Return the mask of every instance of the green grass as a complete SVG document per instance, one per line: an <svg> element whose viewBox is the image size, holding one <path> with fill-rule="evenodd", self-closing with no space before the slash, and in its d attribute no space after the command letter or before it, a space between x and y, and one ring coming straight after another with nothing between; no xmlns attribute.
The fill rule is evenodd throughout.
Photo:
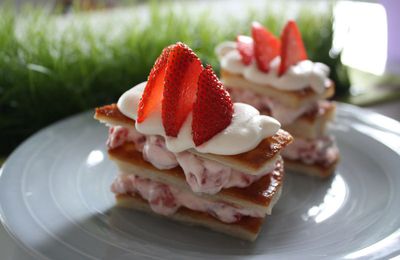
<svg viewBox="0 0 400 260"><path fill-rule="evenodd" d="M251 20L257 19L278 35L286 21L282 12L274 12L266 10L249 10L250 17L244 21L234 17L226 17L225 21L229 21L229 26L219 26L220 21L214 21L206 10L199 15L189 15L184 9L178 10L169 7L159 8L154 4L150 9L150 19L144 22L138 15L132 14L124 23L115 23L113 15L96 15L101 17L101 26L93 26L92 15L80 13L72 17L49 13L32 8L26 8L17 15L9 8L0 8L0 134L2 138L0 149L0 154L7 154L28 136L43 127L63 117L101 105L113 102L128 88L145 80L154 61L164 47L178 41L186 42L199 56L204 63L210 64L218 71L218 62L214 54L214 47L222 41L234 39L237 34L248 34ZM323 14L313 12L311 8L301 9L298 21L310 58L315 61L321 61L329 65L332 70L331 77L337 81L339 93L345 93L348 87L347 76L337 57L331 58L329 54L332 37L332 17L330 12Z"/></svg>

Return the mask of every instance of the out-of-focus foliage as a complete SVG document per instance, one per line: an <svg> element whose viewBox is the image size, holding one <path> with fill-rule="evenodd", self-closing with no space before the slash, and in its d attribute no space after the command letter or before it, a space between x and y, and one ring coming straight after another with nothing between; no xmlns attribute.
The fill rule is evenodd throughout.
<svg viewBox="0 0 400 260"><path fill-rule="evenodd" d="M206 10L198 15L190 14L183 9L178 12L175 8L165 6L161 8L151 4L146 20L132 6L132 14L126 19L118 20L118 14L97 13L93 14L78 13L67 15L56 14L33 8L25 8L17 14L9 8L0 8L0 131L1 139L0 154L9 153L18 143L37 130L63 117L104 104L115 102L120 95L130 87L145 80L156 58L164 47L178 41L185 42L196 52L204 63L211 64L217 72L219 64L214 53L215 46L225 40L234 40L237 34L249 34L250 20L257 19L278 35L286 21L279 12L249 11L249 18L244 20L231 16L224 19L229 22L229 26L218 26L219 21L214 21ZM297 20L301 30L310 59L330 65L332 71L331 76L336 82L340 94L347 91L347 75L338 58L329 57L332 39L332 13L318 13L308 9L301 10Z"/></svg>

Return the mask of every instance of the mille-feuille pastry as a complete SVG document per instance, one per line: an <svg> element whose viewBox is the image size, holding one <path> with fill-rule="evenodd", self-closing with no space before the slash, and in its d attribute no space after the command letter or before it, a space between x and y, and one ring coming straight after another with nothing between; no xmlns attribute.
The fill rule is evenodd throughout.
<svg viewBox="0 0 400 260"><path fill-rule="evenodd" d="M334 94L334 82L328 78L329 68L324 64L308 60L301 35L294 21L288 21L279 39L258 23L252 23L252 37L239 35L235 42L224 42L217 46L216 51L220 61L221 73L221 80L226 87L234 101L247 103L258 109L262 114L269 115L275 118L282 124L282 128L290 132L294 138L294 142L282 151L282 155L285 161L285 167L292 170L314 176L325 177L332 175L339 160L339 152L333 137L327 133L327 125L335 116L335 102L325 100Z"/></svg>
<svg viewBox="0 0 400 260"><path fill-rule="evenodd" d="M249 105L240 103L232 103L230 96L209 66L204 68L198 58L188 46L178 43L165 48L149 74L148 81L135 86L122 95L117 103L101 107L96 109L95 118L109 126L109 134L107 142L109 157L117 164L120 173L112 185L112 190L116 195L117 205L166 216L171 219L201 226L244 239L253 240L257 237L266 215L271 213L272 208L280 196L284 173L280 151L292 141L292 136L280 128L280 123L271 117L259 114L259 111Z"/></svg>

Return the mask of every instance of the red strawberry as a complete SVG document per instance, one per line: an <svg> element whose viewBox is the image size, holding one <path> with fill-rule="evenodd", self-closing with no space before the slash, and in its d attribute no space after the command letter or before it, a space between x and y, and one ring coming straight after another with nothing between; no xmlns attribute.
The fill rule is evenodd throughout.
<svg viewBox="0 0 400 260"><path fill-rule="evenodd" d="M253 22L252 27L252 36L254 40L254 53L258 67L261 71L268 72L270 68L270 63L273 59L279 55L280 51L280 40L276 37L261 25L257 22Z"/></svg>
<svg viewBox="0 0 400 260"><path fill-rule="evenodd" d="M193 140L196 146L198 146L209 140L214 136L227 127L231 122L233 114L233 105L228 92L224 88L222 84L214 73L210 65L208 65L202 72L199 77L198 83L197 98L193 106L193 115L192 128Z"/></svg>
<svg viewBox="0 0 400 260"><path fill-rule="evenodd" d="M307 60L307 55L301 36L300 32L294 20L290 20L286 25L282 33L281 40L282 40L281 61L279 72L279 76L285 73L288 68L293 65L303 60Z"/></svg>
<svg viewBox="0 0 400 260"><path fill-rule="evenodd" d="M199 59L193 51L189 47L182 43L176 43L171 49L168 56L168 62L166 71L162 105L162 120L166 135L169 136L176 137L177 136L182 125L191 111L196 97L197 85L198 78L203 68Z"/></svg>
<svg viewBox="0 0 400 260"><path fill-rule="evenodd" d="M138 123L143 122L150 113L158 106L162 99L164 83L165 72L169 53L172 47L172 45L165 48L164 49L161 54L157 59L154 65L149 74L147 83L138 107L138 117L137 119Z"/></svg>
<svg viewBox="0 0 400 260"><path fill-rule="evenodd" d="M237 49L241 55L242 61L245 65L249 65L251 62L253 58L253 40L251 37L240 35L238 35L236 39L237 47Z"/></svg>

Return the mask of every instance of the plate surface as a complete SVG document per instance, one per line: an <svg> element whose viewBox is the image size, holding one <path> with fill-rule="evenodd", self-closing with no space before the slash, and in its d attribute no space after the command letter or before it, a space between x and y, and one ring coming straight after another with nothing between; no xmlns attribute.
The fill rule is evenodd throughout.
<svg viewBox="0 0 400 260"><path fill-rule="evenodd" d="M341 154L341 161L334 177L324 181L287 173L283 193L271 216L267 218L259 238L253 243L242 241L200 228L186 226L160 218L133 211L114 208L114 199L109 187L118 170L107 158L105 143L107 128L92 119L92 113L86 113L62 121L42 130L23 143L9 158L0 173L0 217L4 225L16 240L38 259L239 259L312 258L381 258L400 254L400 127L400 123L384 116L347 105L339 104L337 118L330 130L336 137Z"/></svg>

